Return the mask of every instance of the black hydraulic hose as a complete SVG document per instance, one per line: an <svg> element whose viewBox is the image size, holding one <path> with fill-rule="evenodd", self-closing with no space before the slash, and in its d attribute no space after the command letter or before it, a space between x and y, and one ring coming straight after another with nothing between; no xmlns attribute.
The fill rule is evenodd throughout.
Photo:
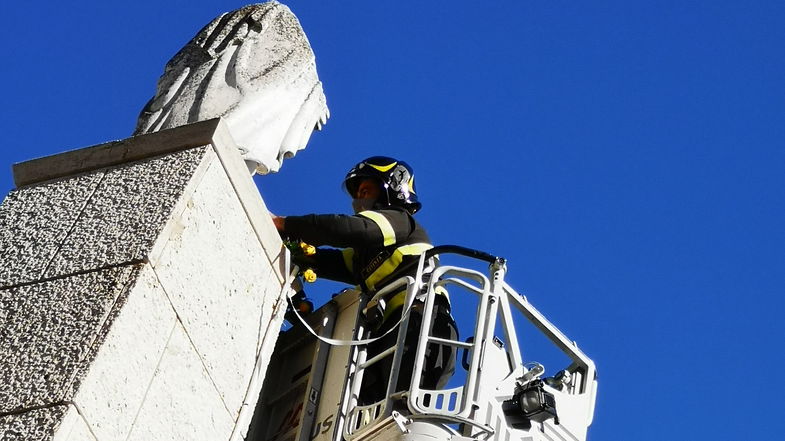
<svg viewBox="0 0 785 441"><path fill-rule="evenodd" d="M491 264L499 260L505 261L504 259L485 252L456 245L440 245L425 251L426 259L438 254L456 254L485 261Z"/></svg>

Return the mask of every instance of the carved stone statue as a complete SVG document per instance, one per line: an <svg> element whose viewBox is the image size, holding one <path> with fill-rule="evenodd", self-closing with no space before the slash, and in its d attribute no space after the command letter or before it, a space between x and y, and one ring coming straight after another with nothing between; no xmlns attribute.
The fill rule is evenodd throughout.
<svg viewBox="0 0 785 441"><path fill-rule="evenodd" d="M168 62L157 86L156 94L141 111L134 134L142 134L223 116L251 169L262 174L278 171L284 159L294 156L298 150L304 149L313 130L319 130L329 117L325 96L316 71L314 53L297 19L287 7L274 1L251 5L217 17L204 28Z"/></svg>

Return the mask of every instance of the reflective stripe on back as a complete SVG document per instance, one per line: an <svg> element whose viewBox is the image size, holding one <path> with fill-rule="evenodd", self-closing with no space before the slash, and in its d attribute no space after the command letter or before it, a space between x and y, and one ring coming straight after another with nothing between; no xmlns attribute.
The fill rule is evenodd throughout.
<svg viewBox="0 0 785 441"><path fill-rule="evenodd" d="M406 296L406 290L398 293L393 296L388 300L384 310L382 322L386 321L394 312L404 304ZM449 305L449 295L446 289L441 286L437 286L434 291L438 295L442 295L446 300Z"/></svg>
<svg viewBox="0 0 785 441"><path fill-rule="evenodd" d="M387 218L380 213L368 210L357 214L372 220L381 230L383 237L383 246L389 246L395 244L396 240L394 229Z"/></svg>
<svg viewBox="0 0 785 441"><path fill-rule="evenodd" d="M366 286L370 289L374 289L375 284L391 274L396 270L403 260L404 256L417 256L434 247L428 243L414 243L416 244L403 245L394 250L391 256L380 265L365 281Z"/></svg>

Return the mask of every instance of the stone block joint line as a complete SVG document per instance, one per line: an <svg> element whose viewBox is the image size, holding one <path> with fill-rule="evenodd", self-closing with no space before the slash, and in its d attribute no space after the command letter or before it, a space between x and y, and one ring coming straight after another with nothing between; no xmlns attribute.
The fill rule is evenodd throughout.
<svg viewBox="0 0 785 441"><path fill-rule="evenodd" d="M57 247L51 255L47 263L42 269L40 274L41 276L45 275L50 268L53 262L57 257L67 240L78 224L88 206L93 199L96 193L107 176L107 171L101 172L101 177L92 189L89 195L85 200L83 205L79 208L79 215L75 217L67 232L63 236Z"/></svg>
<svg viewBox="0 0 785 441"><path fill-rule="evenodd" d="M66 400L61 400L55 402L41 405L37 405L4 412L0 412L0 418L9 416L20 415L28 412L45 409L66 405L76 405L72 401Z"/></svg>
<svg viewBox="0 0 785 441"><path fill-rule="evenodd" d="M106 265L94 268L87 269L41 279L3 286L0 286L0 290L5 290L28 286L72 277L117 268L128 266L142 265L148 263L146 257L141 259L134 259L124 262Z"/></svg>

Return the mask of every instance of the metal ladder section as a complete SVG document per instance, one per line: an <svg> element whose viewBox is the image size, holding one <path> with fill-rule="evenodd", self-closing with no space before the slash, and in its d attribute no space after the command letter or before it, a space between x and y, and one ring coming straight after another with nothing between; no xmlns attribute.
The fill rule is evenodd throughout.
<svg viewBox="0 0 785 441"><path fill-rule="evenodd" d="M349 367L351 376L350 385L344 398L346 419L343 432L345 439L350 440L360 435L383 420L392 415L392 402L401 395L394 392L398 379L398 372L403 352L396 349L403 347L408 327L408 315L404 314L398 326L399 332L396 344L367 360L367 345L358 346ZM363 384L363 376L365 369L391 356L393 357L393 367L387 384L386 399L367 405L359 405L358 400ZM383 297L391 293L406 290L406 300L403 307L408 310L414 298L422 287L422 283L417 283L415 278L405 276L394 281L375 294L374 299ZM368 338L369 331L362 326L358 324L356 338L361 339ZM363 306L370 302L363 302Z"/></svg>
<svg viewBox="0 0 785 441"><path fill-rule="evenodd" d="M529 370L525 367L513 318L513 307L517 310L565 354L573 361L567 369L570 379L564 392L577 398L586 410L581 423L588 427L593 416L596 387L594 363L522 296L513 290L504 280L506 265L504 260L484 253L457 246L441 246L428 251L421 256L415 277L402 277L383 289L377 296L400 290L405 286L407 291L405 307L411 305L416 297L425 303L411 383L408 390L396 392L397 374L403 351L398 350L403 344L408 326L408 315L404 314L400 327L397 344L367 361L364 347L359 347L351 383L344 437L349 440L356 439L396 413L393 408L394 403L404 399L409 413L408 418L441 421L446 424L458 423L470 428L465 433L482 433L485 438L506 429L498 423L498 405L501 399L512 394L516 384ZM478 303L475 319L473 341L450 340L432 336L431 326L437 288L448 289L452 303L461 300L452 297L457 292L474 294ZM427 390L419 387L428 344L450 345L457 352L462 348L470 354L469 366L462 386L441 390ZM388 356L394 356L393 367L388 383L386 399L366 406L358 406L356 401L362 386L362 374L364 369ZM426 260L443 253L455 253L489 262L489 276L475 270L456 266L438 265L429 272L424 272ZM506 357L510 366L505 372L499 372L498 360L489 353L493 348L497 321L501 326L506 344Z"/></svg>

